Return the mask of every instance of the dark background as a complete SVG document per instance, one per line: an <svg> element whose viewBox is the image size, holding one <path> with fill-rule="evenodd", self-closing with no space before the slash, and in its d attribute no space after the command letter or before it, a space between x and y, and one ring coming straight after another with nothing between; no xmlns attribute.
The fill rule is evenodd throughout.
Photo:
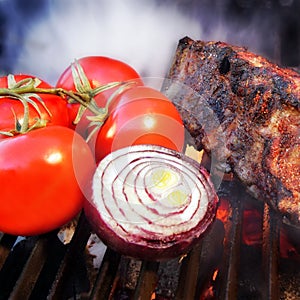
<svg viewBox="0 0 300 300"><path fill-rule="evenodd" d="M203 0L199 1L193 0L182 0L178 1L166 0L161 0L156 2L158 6L163 4L176 5L185 13L194 17L200 16L199 21L203 27L208 36L213 27L212 23L221 22L236 32L248 30L255 34L262 41L260 50L260 54L264 55L281 65L299 68L300 62L300 0ZM47 9L52 0L2 0L0 3L0 73L12 72L17 56L22 50L22 46L24 35L28 29L38 18L44 18L47 14ZM242 43L249 47L247 39L237 41L236 35L231 38L226 37L228 41L234 43ZM71 5L73 1L69 1Z"/></svg>

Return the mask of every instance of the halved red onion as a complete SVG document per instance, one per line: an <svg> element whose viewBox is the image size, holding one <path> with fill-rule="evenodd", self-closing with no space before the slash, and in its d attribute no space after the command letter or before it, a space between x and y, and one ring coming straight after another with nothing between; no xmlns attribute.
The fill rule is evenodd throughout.
<svg viewBox="0 0 300 300"><path fill-rule="evenodd" d="M91 200L85 204L85 213L93 228L103 242L113 249L121 253L132 257L150 260L161 260L175 257L185 254L200 238L207 230L215 217L218 198L206 170L195 161L180 153L163 147L151 145L137 145L118 150L105 157L100 163L93 178Z"/></svg>

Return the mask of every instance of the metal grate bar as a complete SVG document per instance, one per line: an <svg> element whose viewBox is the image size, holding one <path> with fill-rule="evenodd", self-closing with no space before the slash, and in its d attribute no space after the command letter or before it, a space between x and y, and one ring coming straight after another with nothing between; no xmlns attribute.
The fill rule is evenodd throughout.
<svg viewBox="0 0 300 300"><path fill-rule="evenodd" d="M215 272L218 268L222 254L224 235L224 229L223 224L220 220L216 220L203 240L196 246L195 246L187 257L183 259L176 296L177 300L186 299L201 299L208 288L212 283L212 279Z"/></svg>
<svg viewBox="0 0 300 300"><path fill-rule="evenodd" d="M263 237L263 266L265 285L265 292L264 299L270 299L275 300L279 299L279 292L278 271L279 249L279 232L278 221L273 210L272 211L266 203L264 206Z"/></svg>
<svg viewBox="0 0 300 300"><path fill-rule="evenodd" d="M1 269L0 274L0 299L8 299L16 284L25 266L38 239L38 237L31 237L26 243L22 240L14 244L9 254L6 258ZM10 237L15 240L14 236Z"/></svg>
<svg viewBox="0 0 300 300"><path fill-rule="evenodd" d="M62 261L66 254L67 246L61 243L61 242L57 237L57 231L47 235L48 241L46 247L46 251L47 259L44 263L30 296L30 300L36 299L40 300L47 299L49 291L50 291ZM31 272L30 267L29 267L27 272ZM43 247L43 243L39 245ZM26 280L26 276L24 276L24 280Z"/></svg>
<svg viewBox="0 0 300 300"><path fill-rule="evenodd" d="M134 295L134 300L144 300L151 299L152 294L155 292L155 288L156 288L158 280L158 276L157 271L158 273L159 264L158 262L154 262L144 261L142 264L140 275L137 284L136 291Z"/></svg>
<svg viewBox="0 0 300 300"><path fill-rule="evenodd" d="M40 274L44 264L47 259L48 255L47 248L49 241L48 237L45 236L39 239L38 239L30 255L14 288L10 296L10 299L29 299L31 293Z"/></svg>
<svg viewBox="0 0 300 300"><path fill-rule="evenodd" d="M114 289L113 287L114 293L113 292L114 299L132 299L136 289L141 270L142 262L143 261L139 260L123 256L121 256L120 264L119 269L114 282Z"/></svg>
<svg viewBox="0 0 300 300"><path fill-rule="evenodd" d="M194 299L196 294L196 290L198 279L200 265L201 251L201 243L193 248L189 254L183 259L181 268L180 272L179 283L176 295L176 300Z"/></svg>
<svg viewBox="0 0 300 300"><path fill-rule="evenodd" d="M119 254L108 248L105 253L101 266L99 270L97 278L95 282L91 297L90 299L99 300L105 300L109 299L113 289L113 283L114 283L119 266L121 257Z"/></svg>
<svg viewBox="0 0 300 300"><path fill-rule="evenodd" d="M80 255L83 253L90 235L91 234L89 225L84 215L85 214L81 214L73 237L71 241L67 246L67 250L65 256L62 261L56 277L51 288L48 299L62 299L62 295L64 295L66 287L70 285L67 284L69 278L73 278L72 276L74 271L74 267L80 259ZM74 294L76 294L76 287L74 287Z"/></svg>
<svg viewBox="0 0 300 300"><path fill-rule="evenodd" d="M196 294L195 299L205 299L207 290L214 282L215 278L214 279L215 274L218 274L219 268L222 262L223 244L225 233L223 222L217 219L213 225L210 232L203 240L201 249L200 266L197 285Z"/></svg>
<svg viewBox="0 0 300 300"><path fill-rule="evenodd" d="M238 277L238 270L240 262L241 227L242 222L241 205L240 197L238 197L240 187L234 183L231 183L236 186L230 188L230 190L234 190L237 192L232 194L230 200L232 206L229 211L229 221L225 223L225 228L224 251L223 256L222 263L220 267L219 278L218 280L220 284L218 295L218 299L237 299Z"/></svg>

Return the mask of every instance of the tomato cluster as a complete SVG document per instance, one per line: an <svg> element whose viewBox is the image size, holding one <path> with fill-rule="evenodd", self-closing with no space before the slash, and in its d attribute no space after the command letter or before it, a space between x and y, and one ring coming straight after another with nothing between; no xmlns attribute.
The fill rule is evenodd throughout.
<svg viewBox="0 0 300 300"><path fill-rule="evenodd" d="M74 218L82 209L84 200L89 195L88 186L94 173L97 163L114 150L136 144L154 144L181 151L184 143L184 128L179 114L170 100L157 90L145 85L137 72L130 66L121 61L101 56L83 57L66 68L53 88L46 82L32 75L9 75L0 78L0 180L1 184L0 195L1 200L0 211L0 231L17 235L32 235L41 234L58 228Z"/></svg>

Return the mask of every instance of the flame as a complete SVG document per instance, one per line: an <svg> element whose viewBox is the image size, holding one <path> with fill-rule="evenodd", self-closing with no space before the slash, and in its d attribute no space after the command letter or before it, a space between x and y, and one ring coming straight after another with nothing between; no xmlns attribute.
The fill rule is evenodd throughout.
<svg viewBox="0 0 300 300"><path fill-rule="evenodd" d="M219 270L217 269L216 269L213 274L212 279L214 282L216 280Z"/></svg>
<svg viewBox="0 0 300 300"><path fill-rule="evenodd" d="M229 215L229 204L228 200L221 198L220 201L220 203L217 211L216 218L223 222L224 223L226 223L228 219Z"/></svg>
<svg viewBox="0 0 300 300"><path fill-rule="evenodd" d="M209 287L203 294L202 296L201 294L200 300L216 299L215 298L213 286L209 286Z"/></svg>

